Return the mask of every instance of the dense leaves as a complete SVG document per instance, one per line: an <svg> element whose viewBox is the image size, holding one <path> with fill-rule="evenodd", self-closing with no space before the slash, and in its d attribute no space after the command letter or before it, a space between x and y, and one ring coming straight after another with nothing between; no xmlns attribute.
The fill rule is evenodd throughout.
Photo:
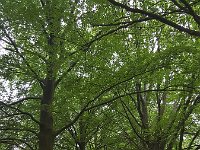
<svg viewBox="0 0 200 150"><path fill-rule="evenodd" d="M199 9L200 2L195 0L144 1L138 0L132 1L96 0L92 1L72 0L9 0L0 2L0 83L1 94L0 107L0 149L21 149L58 150L62 149L77 150L133 150L138 149L147 150L199 149L200 131L199 119L200 103L199 87L200 83L200 33L199 29L200 23Z"/></svg>

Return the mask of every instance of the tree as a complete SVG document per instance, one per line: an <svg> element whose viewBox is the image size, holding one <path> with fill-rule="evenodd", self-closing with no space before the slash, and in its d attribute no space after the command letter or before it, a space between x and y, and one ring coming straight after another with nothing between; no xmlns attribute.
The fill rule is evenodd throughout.
<svg viewBox="0 0 200 150"><path fill-rule="evenodd" d="M1 12L0 28L2 48L1 61L1 74L2 82L8 82L4 89L10 88L10 92L1 99L1 125L0 132L4 135L0 142L5 144L2 149L17 147L27 149L51 150L56 149L78 149L82 150L89 149L170 149L174 147L190 149L194 147L198 149L199 124L195 121L194 125L190 125L192 121L199 116L199 93L198 89L199 69L195 65L199 64L199 43L198 39L200 35L199 28L199 16L197 12L199 8L199 1L174 1L129 1L131 2L108 0L100 1L96 0L88 2L76 0L67 1L61 0L12 0L0 2ZM189 139L184 143L183 138ZM190 131L196 129L196 133ZM122 140L116 140L123 136Z"/></svg>

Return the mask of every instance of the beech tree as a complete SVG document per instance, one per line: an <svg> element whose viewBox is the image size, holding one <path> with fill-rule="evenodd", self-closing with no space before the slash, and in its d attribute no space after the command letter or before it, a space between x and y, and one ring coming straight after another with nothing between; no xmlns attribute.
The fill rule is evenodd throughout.
<svg viewBox="0 0 200 150"><path fill-rule="evenodd" d="M61 149L92 150L121 149L125 150L144 149L154 150L191 149L199 149L199 136L200 132L199 119L199 97L199 81L200 75L199 64L200 54L199 32L200 18L199 12L200 4L199 0L186 1L188 0L151 1L133 0L128 1L100 0L87 1L77 0L8 0L0 2L0 18L1 69L0 73L1 79L1 88L0 115L1 119L0 126L0 149L32 149L46 150Z"/></svg>

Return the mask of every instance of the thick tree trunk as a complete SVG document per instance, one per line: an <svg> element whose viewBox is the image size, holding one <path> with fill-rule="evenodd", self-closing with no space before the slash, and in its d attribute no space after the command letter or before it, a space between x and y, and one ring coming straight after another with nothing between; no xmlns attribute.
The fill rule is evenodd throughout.
<svg viewBox="0 0 200 150"><path fill-rule="evenodd" d="M39 150L53 150L53 145L54 141L53 134L53 122L52 109L52 105L54 89L54 81L50 80L46 80L46 81L43 88L43 98L41 102L40 119L40 125L39 142Z"/></svg>

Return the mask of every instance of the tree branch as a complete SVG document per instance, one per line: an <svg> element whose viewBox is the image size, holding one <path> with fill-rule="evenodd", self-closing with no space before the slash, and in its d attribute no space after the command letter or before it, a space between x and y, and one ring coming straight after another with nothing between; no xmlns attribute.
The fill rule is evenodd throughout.
<svg viewBox="0 0 200 150"><path fill-rule="evenodd" d="M108 0L110 3L116 6L124 9L130 12L135 13L136 13L148 16L167 25L168 25L182 32L189 33L187 34L195 36L200 37L200 32L198 31L189 29L177 24L178 23L176 23L165 18L157 14L150 12L140 9L136 8L132 8L128 6L121 3L117 2L114 0Z"/></svg>
<svg viewBox="0 0 200 150"><path fill-rule="evenodd" d="M121 26L117 27L118 28L112 29L111 30L104 32L106 33L102 33L102 31L98 32L91 40L84 44L85 45L80 46L80 50L85 52L88 51L92 44L97 41L100 40L105 37L114 33L115 33L120 30L128 27L134 24L134 23L138 23L154 19L150 17L145 17L147 18L143 18L136 20L128 22L121 23ZM78 50L71 53L70 52L70 56L76 54L78 51ZM112 26L112 24L108 25L110 24L105 25L107 24L102 24L98 26ZM113 26L115 26L118 24L113 24ZM99 25L94 25L97 26ZM119 24L120 26L120 23Z"/></svg>
<svg viewBox="0 0 200 150"><path fill-rule="evenodd" d="M24 102L24 101L32 99L33 100L41 100L41 97L26 97L24 98L23 98L17 101L10 104L9 103L10 106L18 104Z"/></svg>
<svg viewBox="0 0 200 150"><path fill-rule="evenodd" d="M15 51L19 56L25 63L28 68L33 74L34 76L41 85L42 83L42 81L39 76L27 61L25 57L24 58L23 54L21 54L16 43L10 36L7 32L5 28L2 26L1 27L2 29L5 34L5 35L8 39L13 47Z"/></svg>
<svg viewBox="0 0 200 150"><path fill-rule="evenodd" d="M19 109L9 105L5 103L0 101L0 107L2 105L9 108L13 109L20 113L19 115L26 115L30 117L32 121L33 121L39 125L40 125L40 122L33 117L31 113L25 112Z"/></svg>
<svg viewBox="0 0 200 150"><path fill-rule="evenodd" d="M18 132L23 131L27 131L32 133L38 137L38 133L33 130L26 128L14 128L9 127L5 128L0 128L0 130L5 131L20 131Z"/></svg>
<svg viewBox="0 0 200 150"><path fill-rule="evenodd" d="M138 132L134 126L131 120L131 118L129 117L128 112L131 113L131 116L133 116L132 113L129 111L129 109L128 109L128 112L126 111L127 107L126 104L122 100L120 100L122 104L123 109L131 126L131 127L133 131L136 135L143 143L145 141L142 136ZM141 125L137 121L136 122L138 125ZM134 117L135 118L135 117ZM135 119L134 120L135 120Z"/></svg>
<svg viewBox="0 0 200 150"><path fill-rule="evenodd" d="M117 96L111 99L106 101L99 104L97 104L93 106L86 108L85 111L87 111L95 108L109 104L123 97L124 97L140 93L152 92L165 91L182 91L187 92L187 90L181 89L169 89L163 88L165 89L155 90L150 90L138 91L124 94Z"/></svg>
<svg viewBox="0 0 200 150"><path fill-rule="evenodd" d="M191 5L190 7L190 5L187 1L183 0L180 0L185 6L188 10L188 14L192 15L193 19L195 20L198 25L200 25L200 16L197 15L193 9Z"/></svg>
<svg viewBox="0 0 200 150"><path fill-rule="evenodd" d="M56 82L55 85L55 87L59 84L66 75L75 67L78 62L77 60L76 62L72 62L69 67L66 71L67 72L64 72Z"/></svg>
<svg viewBox="0 0 200 150"><path fill-rule="evenodd" d="M164 67L162 66L157 67L159 68L155 68L148 70L147 71L145 67L145 71L142 71L142 72L132 76L131 77L119 82L114 84L107 88L103 90L96 96L83 107L83 108L70 123L64 126L60 129L56 131L54 135L55 137L71 126L78 120L80 116L82 116L83 113L88 110L101 106L108 104L112 102L121 97L128 96L134 94L135 92L134 93L130 93L116 97L110 100L93 106L89 107L87 107L98 99L104 94L108 92L114 88L115 87L121 84L129 81L135 77L136 77L143 74L154 71L155 70ZM174 91L173 89L172 91Z"/></svg>
<svg viewBox="0 0 200 150"><path fill-rule="evenodd" d="M32 150L34 150L34 148L28 143L24 140L16 138L8 137L10 138L0 138L0 143L8 143L15 142L11 144L16 145L14 144L18 145L20 145L14 141L18 141L25 144L26 145Z"/></svg>

